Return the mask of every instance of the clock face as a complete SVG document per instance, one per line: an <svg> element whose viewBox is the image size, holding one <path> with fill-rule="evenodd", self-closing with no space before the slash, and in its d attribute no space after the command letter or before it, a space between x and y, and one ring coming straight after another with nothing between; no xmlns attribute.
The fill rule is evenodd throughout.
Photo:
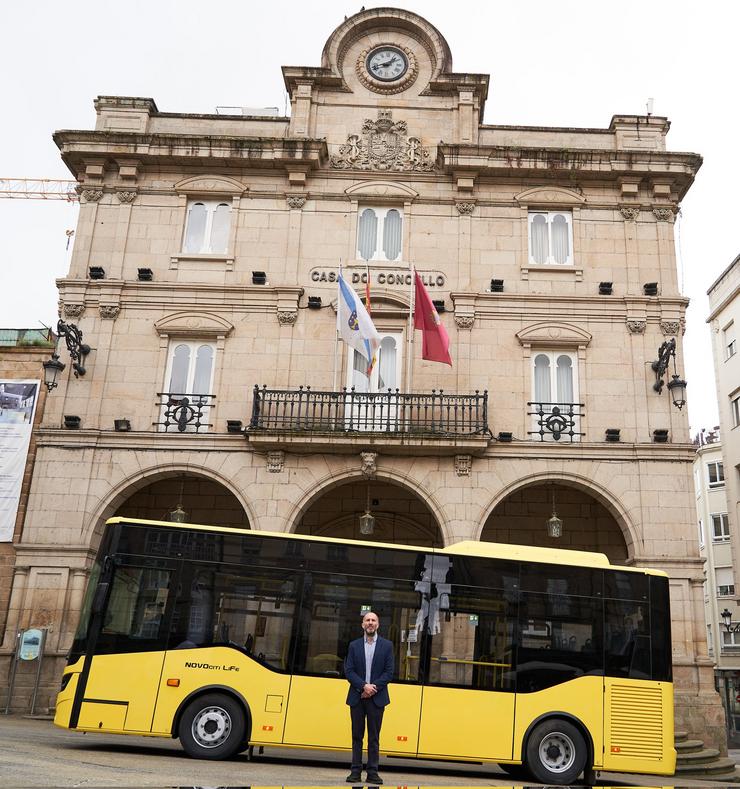
<svg viewBox="0 0 740 789"><path fill-rule="evenodd" d="M384 46L374 50L368 55L366 63L368 72L376 79L386 82L391 82L399 79L404 76L408 69L408 60L405 54L400 50L394 47Z"/></svg>

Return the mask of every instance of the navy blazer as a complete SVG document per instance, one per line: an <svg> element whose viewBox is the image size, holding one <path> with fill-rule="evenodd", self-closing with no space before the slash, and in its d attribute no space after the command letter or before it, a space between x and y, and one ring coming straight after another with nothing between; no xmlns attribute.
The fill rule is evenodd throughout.
<svg viewBox="0 0 740 789"><path fill-rule="evenodd" d="M378 635L371 667L370 683L377 686L377 693L370 698L377 707L384 707L390 703L390 699L387 686L392 679L394 671L394 659L392 642ZM347 705L354 706L360 703L362 693L365 683L366 670L364 644L364 636L350 642L344 665L345 676L350 685L346 701Z"/></svg>

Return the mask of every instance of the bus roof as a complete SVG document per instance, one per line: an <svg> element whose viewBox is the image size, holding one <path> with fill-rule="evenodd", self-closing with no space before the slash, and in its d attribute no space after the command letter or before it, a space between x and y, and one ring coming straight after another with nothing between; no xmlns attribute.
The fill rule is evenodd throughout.
<svg viewBox="0 0 740 789"><path fill-rule="evenodd" d="M443 548L387 543L363 540L361 545L419 552L431 552L444 554L491 558L582 567L619 569L624 571L645 573L667 577L666 573L646 568L630 567L610 564L608 557L603 553L512 544L485 542L469 540L458 542ZM206 531L220 533L245 534L244 528L149 520L121 517L115 517L108 520L107 524L129 523L133 524ZM356 544L357 540L291 533L250 530L250 535L344 544Z"/></svg>

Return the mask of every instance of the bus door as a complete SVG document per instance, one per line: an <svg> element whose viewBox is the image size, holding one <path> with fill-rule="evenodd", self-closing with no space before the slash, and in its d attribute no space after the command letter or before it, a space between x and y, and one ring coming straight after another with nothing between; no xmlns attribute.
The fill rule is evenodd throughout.
<svg viewBox="0 0 740 789"><path fill-rule="evenodd" d="M420 651L422 644L422 627L420 616L422 595L416 588L417 576L403 581L378 577L315 572L306 575L300 638L291 684L283 743L328 748L349 749L351 745L350 715L346 700L349 687L344 675L344 660L349 642L362 636L361 621L363 612L373 609L380 617L380 635L392 641L394 648L395 676L389 688L391 703L385 710L379 748L384 752L402 755L416 755L421 698L420 671ZM352 549L342 545L329 547L339 554L334 558L338 567L348 563Z"/></svg>
<svg viewBox="0 0 740 789"><path fill-rule="evenodd" d="M147 560L135 558L131 562L118 560L113 568L105 606L96 613L97 627L94 623L83 671L77 728L134 732L150 732L167 642L168 621L171 613L175 572L175 563L157 559Z"/></svg>
<svg viewBox="0 0 740 789"><path fill-rule="evenodd" d="M513 572L489 560L437 554L434 558L432 597L429 602L428 637L430 641L428 679L423 691L419 745L419 755L508 760L512 758L512 748L515 706L515 675L513 659L516 600L516 577Z"/></svg>

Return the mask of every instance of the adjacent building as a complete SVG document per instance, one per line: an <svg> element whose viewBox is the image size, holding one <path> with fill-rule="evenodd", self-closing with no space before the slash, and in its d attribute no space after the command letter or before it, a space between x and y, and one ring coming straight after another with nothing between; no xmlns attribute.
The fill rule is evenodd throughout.
<svg viewBox="0 0 740 789"><path fill-rule="evenodd" d="M79 379L63 373L46 409L22 542L18 545L11 605L23 612L16 624L32 624L43 607L54 622L45 700L52 704L58 669L72 637L91 560L107 518L114 515L215 522L243 528L344 536L432 546L472 539L605 551L613 562L656 567L671 575L677 726L718 744L724 740L724 724L707 652L692 482L693 449L681 394L662 385L680 376L686 299L679 293L674 252L673 218L701 163L699 155L666 150L666 118L616 115L604 129L542 128L483 124L489 76L454 72L450 49L441 32L416 13L372 8L349 18L330 34L317 65L283 68L291 115L195 115L161 112L150 98L100 96L95 102L95 129L58 131L53 137L80 189L81 207L70 271L58 282L63 319L78 326L92 349ZM371 311L383 342L371 374L359 353L336 341L337 268L341 260L345 278L362 293L369 276ZM409 318L412 268L419 272L451 337L452 367L423 361ZM562 521L562 536L547 526L554 512ZM0 657L6 663L13 633L8 629Z"/></svg>
<svg viewBox="0 0 740 789"><path fill-rule="evenodd" d="M722 445L719 428L708 431L703 431L695 437L696 453L694 464L694 479L700 554L705 561L705 579L704 594L708 649L710 657L715 660L715 681L726 711L729 738L732 745L739 741L740 705L737 700L740 690L740 633L731 629L736 602L735 573L733 562L733 538L729 526Z"/></svg>

